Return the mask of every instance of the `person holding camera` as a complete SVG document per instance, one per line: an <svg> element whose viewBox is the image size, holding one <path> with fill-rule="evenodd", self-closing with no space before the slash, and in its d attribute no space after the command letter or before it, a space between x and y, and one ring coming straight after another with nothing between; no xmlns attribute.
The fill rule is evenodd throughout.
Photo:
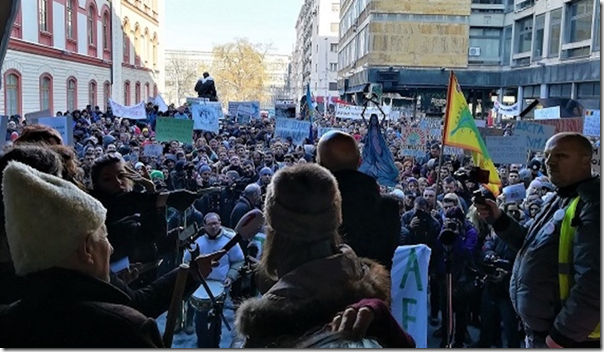
<svg viewBox="0 0 604 352"><path fill-rule="evenodd" d="M531 226L527 229L497 207L494 201L474 197L474 203L481 216L490 222L497 235L511 248L518 251L510 279L510 296L514 307L525 327L527 348L570 347L600 348L600 320L601 282L600 259L601 254L600 209L600 176L592 176L591 161L593 150L589 139L578 133L564 132L554 135L545 143L545 163L551 183L557 187L556 194L545 203Z"/></svg>

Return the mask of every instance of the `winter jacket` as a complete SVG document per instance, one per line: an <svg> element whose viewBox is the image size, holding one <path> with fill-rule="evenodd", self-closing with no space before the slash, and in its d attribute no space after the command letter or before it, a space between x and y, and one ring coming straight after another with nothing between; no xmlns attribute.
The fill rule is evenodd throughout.
<svg viewBox="0 0 604 352"><path fill-rule="evenodd" d="M543 205L533 224L528 229L521 226L504 213L493 225L494 231L513 249L519 250L513 269L510 286L510 294L513 305L522 320L531 330L549 334L553 340L564 347L572 347L578 343L587 341L588 336L600 321L600 298L601 288L600 257L601 253L600 210L600 177L596 177L556 190L556 195ZM558 273L558 254L561 223L560 216L553 217L557 210L564 210L577 195L581 197L573 223L576 227L574 238L572 264L574 282L568 298L563 305L560 299Z"/></svg>

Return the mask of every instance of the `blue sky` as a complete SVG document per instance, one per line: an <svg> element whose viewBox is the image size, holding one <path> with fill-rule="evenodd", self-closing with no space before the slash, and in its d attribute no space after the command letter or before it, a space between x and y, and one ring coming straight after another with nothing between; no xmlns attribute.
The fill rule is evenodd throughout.
<svg viewBox="0 0 604 352"><path fill-rule="evenodd" d="M272 43L274 49L273 53L291 54L296 35L295 26L298 14L304 0L165 0L165 49L195 50L211 50L213 45L227 43L238 37L249 39L253 43Z"/></svg>

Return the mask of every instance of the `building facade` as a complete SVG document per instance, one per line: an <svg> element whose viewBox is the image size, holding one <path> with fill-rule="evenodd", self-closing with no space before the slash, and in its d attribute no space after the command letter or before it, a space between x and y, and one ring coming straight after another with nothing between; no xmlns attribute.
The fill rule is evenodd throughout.
<svg viewBox="0 0 604 352"><path fill-rule="evenodd" d="M131 105L156 95L163 90L164 82L163 61L165 57L161 48L163 0L123 0L119 1L99 0L22 0L12 30L7 53L1 71L3 83L0 93L0 107L5 115L23 114L48 109L52 111L71 111L97 105L104 109L110 98L122 104Z"/></svg>
<svg viewBox="0 0 604 352"><path fill-rule="evenodd" d="M565 98L593 100L600 98L600 5L595 0L461 0L457 1L343 0L341 11L338 87L340 94L347 99L357 98L372 83L381 84L385 93L395 93L420 103L423 109L442 111L450 70L454 70L476 116L482 111L489 111L494 99L509 102L522 101L524 108L534 98Z"/></svg>
<svg viewBox="0 0 604 352"><path fill-rule="evenodd" d="M300 10L296 24L296 42L292 58L291 83L293 96L299 98L306 93L306 84L310 84L311 93L316 97L337 97L338 48L340 24L340 2L336 0L305 0Z"/></svg>

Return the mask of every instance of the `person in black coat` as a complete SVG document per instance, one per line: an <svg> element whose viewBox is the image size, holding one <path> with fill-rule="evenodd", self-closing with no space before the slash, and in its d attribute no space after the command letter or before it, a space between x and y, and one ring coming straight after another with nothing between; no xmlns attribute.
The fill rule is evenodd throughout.
<svg viewBox="0 0 604 352"><path fill-rule="evenodd" d="M217 93L214 81L207 71L203 73L203 78L199 79L196 84L194 90L198 93L198 97L202 98L206 98L212 101L217 101Z"/></svg>
<svg viewBox="0 0 604 352"><path fill-rule="evenodd" d="M324 167L330 170L337 180L342 199L342 207L343 223L339 230L344 242L350 246L359 257L364 257L375 260L390 270L394 253L398 245L400 233L400 220L397 200L390 196L380 194L379 186L374 178L356 170L360 164L360 153L356 140L349 134L338 131L333 131L326 134L320 139L317 149L318 163Z"/></svg>

